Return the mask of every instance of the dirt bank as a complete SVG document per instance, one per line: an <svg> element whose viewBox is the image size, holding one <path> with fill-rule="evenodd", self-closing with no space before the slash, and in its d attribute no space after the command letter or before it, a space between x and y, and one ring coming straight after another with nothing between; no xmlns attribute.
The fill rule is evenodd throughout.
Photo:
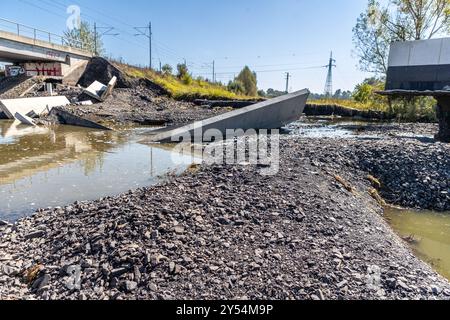
<svg viewBox="0 0 450 320"><path fill-rule="evenodd" d="M367 179L368 172L364 162L380 158L379 166L385 164L385 170L395 175L402 171L403 156L387 160L394 151L420 157L426 147L433 151L425 152L428 161L419 160L423 173L436 170L438 161L448 163L450 152L448 145L426 143L393 135L377 142L361 139L305 139L294 135L282 138L280 172L267 178L259 174L260 168L252 166L204 166L196 173L188 173L165 184L91 202L76 203L68 207L44 210L11 226L0 226L0 298L79 299L307 299L450 299L450 284L412 254L405 243L400 240L384 221L382 207L368 194L374 183ZM381 157L372 150L387 152L387 157ZM24 269L28 284L22 282Z"/></svg>

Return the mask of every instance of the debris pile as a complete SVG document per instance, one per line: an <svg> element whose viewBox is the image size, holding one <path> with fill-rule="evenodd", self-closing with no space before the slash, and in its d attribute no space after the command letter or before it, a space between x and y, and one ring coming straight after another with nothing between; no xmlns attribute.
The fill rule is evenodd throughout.
<svg viewBox="0 0 450 320"><path fill-rule="evenodd" d="M98 57L93 57L89 63L85 71L79 80L77 84L85 88L90 86L93 82L97 81L103 83L108 83L113 77L117 77L117 88L130 88L133 86L131 81L127 78L125 74L105 59Z"/></svg>

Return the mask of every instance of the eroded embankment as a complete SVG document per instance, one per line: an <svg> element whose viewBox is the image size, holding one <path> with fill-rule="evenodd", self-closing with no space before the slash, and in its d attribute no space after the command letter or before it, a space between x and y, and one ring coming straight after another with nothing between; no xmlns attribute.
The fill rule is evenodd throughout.
<svg viewBox="0 0 450 320"><path fill-rule="evenodd" d="M449 147L440 144L426 145L419 141L407 143L402 139L392 138L378 142L346 139L301 139L294 136L281 140L281 162L279 174L272 176L260 176L258 166L204 166L195 174L189 173L162 185L92 202L78 203L65 208L45 210L12 226L1 227L0 238L1 253L0 298L81 299L221 299L225 298L270 299L347 299L450 298L450 284L412 254L406 245L394 233L384 221L382 208L367 192L372 188L364 162L380 148L385 152L410 152L419 157L425 147L437 149L429 153L429 161L420 162L421 172L434 169L426 164L437 160L435 152L443 155L448 162ZM402 170L402 157L398 157L398 167ZM396 167L387 161L395 175Z"/></svg>

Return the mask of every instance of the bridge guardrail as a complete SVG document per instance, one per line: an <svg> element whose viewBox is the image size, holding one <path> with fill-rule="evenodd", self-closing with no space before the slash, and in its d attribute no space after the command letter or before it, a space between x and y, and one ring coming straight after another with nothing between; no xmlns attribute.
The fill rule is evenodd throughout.
<svg viewBox="0 0 450 320"><path fill-rule="evenodd" d="M52 44L66 46L83 50L86 50L82 42L76 39L66 37L32 27L12 21L6 19L0 18L0 30L12 33L21 36L27 37L32 39L36 42L37 41L44 41Z"/></svg>

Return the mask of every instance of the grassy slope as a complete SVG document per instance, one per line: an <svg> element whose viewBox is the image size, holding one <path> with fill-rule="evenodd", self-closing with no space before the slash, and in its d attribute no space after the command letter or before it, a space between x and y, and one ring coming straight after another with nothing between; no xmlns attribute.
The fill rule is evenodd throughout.
<svg viewBox="0 0 450 320"><path fill-rule="evenodd" d="M399 120L410 121L419 121L432 122L436 121L436 114L434 106L436 105L436 101L429 97L424 97L417 99L414 101L410 101L406 99L401 100L393 100L390 108L386 97L376 97L377 100L366 103L361 103L354 100L323 99L315 100L309 100L308 103L312 105L336 105L359 110L365 110L380 111L395 115Z"/></svg>
<svg viewBox="0 0 450 320"><path fill-rule="evenodd" d="M227 87L217 84L213 84L205 81L193 80L191 84L185 84L176 77L168 75L163 75L157 72L148 69L144 69L123 64L115 64L130 77L135 78L146 78L166 89L173 98L179 100L209 99L230 100L248 100L255 99L255 97L243 96L227 90Z"/></svg>

